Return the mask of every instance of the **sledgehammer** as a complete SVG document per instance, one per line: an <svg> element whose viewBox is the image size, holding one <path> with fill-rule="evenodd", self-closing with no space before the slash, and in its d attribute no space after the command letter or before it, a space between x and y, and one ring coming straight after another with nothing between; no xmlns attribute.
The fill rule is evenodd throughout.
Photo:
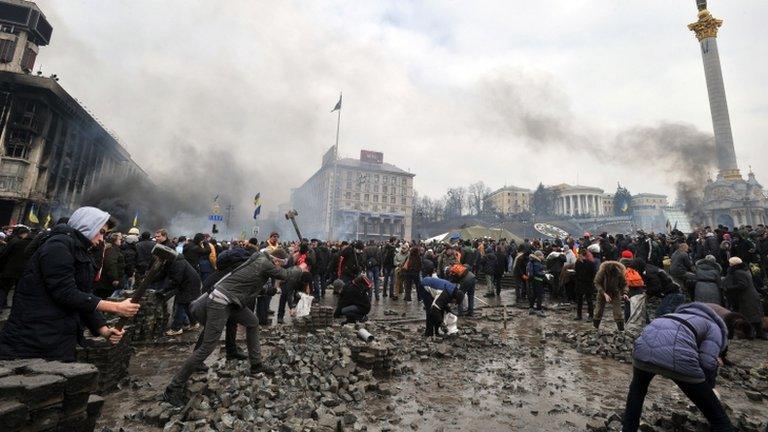
<svg viewBox="0 0 768 432"><path fill-rule="evenodd" d="M140 303L141 300L149 286L156 278L165 263L176 258L178 254L174 249L157 243L152 249L151 253L155 258L148 272L134 292L131 298L131 303ZM120 330L129 322L130 318L125 317L121 317L115 327Z"/></svg>

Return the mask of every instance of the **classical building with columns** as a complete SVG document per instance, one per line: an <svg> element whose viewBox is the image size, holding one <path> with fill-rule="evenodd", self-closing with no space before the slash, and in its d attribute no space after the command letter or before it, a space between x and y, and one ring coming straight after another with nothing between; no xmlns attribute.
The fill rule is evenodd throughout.
<svg viewBox="0 0 768 432"><path fill-rule="evenodd" d="M606 208L605 201L606 194L603 189L595 187L576 185L561 184L552 187L556 194L556 200L555 211L557 215L570 216L590 216L594 217L611 215L610 211Z"/></svg>
<svg viewBox="0 0 768 432"><path fill-rule="evenodd" d="M79 205L82 195L106 177L146 176L125 148L73 97L59 84L56 76L47 77L32 73L40 48L49 44L53 28L36 4L21 0L0 0L0 149L0 224L15 223L30 223L29 213L35 214L41 225L49 214L53 219L70 214Z"/></svg>
<svg viewBox="0 0 768 432"><path fill-rule="evenodd" d="M701 224L734 226L765 224L768 200L762 187L751 171L746 180L742 177L737 163L725 90L719 55L717 39L718 30L723 24L722 20L714 18L707 8L707 0L697 0L698 10L697 21L687 26L694 32L699 43L703 62L714 134L718 171L716 179L707 183L704 192L704 201L702 210L705 220L693 221Z"/></svg>
<svg viewBox="0 0 768 432"><path fill-rule="evenodd" d="M412 231L413 199L413 179L415 175L383 161L383 153L362 150L359 159L337 157L333 146L324 156L321 168L302 185L291 192L291 206L299 212L303 235L320 239L369 240L382 240L393 236L410 240Z"/></svg>

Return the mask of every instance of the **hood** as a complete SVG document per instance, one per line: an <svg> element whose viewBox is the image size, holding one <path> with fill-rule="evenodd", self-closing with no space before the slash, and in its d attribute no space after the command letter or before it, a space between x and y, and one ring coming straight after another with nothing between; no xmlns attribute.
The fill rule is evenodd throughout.
<svg viewBox="0 0 768 432"><path fill-rule="evenodd" d="M95 207L86 207L79 207L70 217L69 220L68 225L83 234L88 240L92 240L99 232L102 227L106 224L110 217L109 214Z"/></svg>
<svg viewBox="0 0 768 432"><path fill-rule="evenodd" d="M719 264L715 261L707 259L700 259L695 263L695 267L696 271L715 271L719 273L721 272L721 268Z"/></svg>
<svg viewBox="0 0 768 432"><path fill-rule="evenodd" d="M711 308L704 303L698 302L691 302L693 303L683 304L677 308L674 313L689 314L696 315L710 320L716 323L720 329L722 337L723 343L722 349L725 349L728 343L728 334L727 327L722 318Z"/></svg>
<svg viewBox="0 0 768 432"><path fill-rule="evenodd" d="M139 238L138 235L128 234L130 235L125 236L125 243L130 244L132 244L137 243Z"/></svg>

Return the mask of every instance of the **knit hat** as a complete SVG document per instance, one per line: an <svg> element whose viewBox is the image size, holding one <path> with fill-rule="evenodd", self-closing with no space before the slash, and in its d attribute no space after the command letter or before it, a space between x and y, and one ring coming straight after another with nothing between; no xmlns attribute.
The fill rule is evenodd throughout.
<svg viewBox="0 0 768 432"><path fill-rule="evenodd" d="M734 256L729 259L729 265L732 266L736 266L742 264L742 260L738 257Z"/></svg>
<svg viewBox="0 0 768 432"><path fill-rule="evenodd" d="M633 255L632 251L628 250L624 250L621 254L621 258L632 259L633 259L634 255Z"/></svg>

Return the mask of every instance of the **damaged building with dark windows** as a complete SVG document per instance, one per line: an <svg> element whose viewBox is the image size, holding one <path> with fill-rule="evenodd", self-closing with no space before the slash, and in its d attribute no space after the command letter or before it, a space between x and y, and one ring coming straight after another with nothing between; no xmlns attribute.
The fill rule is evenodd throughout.
<svg viewBox="0 0 768 432"><path fill-rule="evenodd" d="M60 85L55 75L47 77L33 71L40 47L47 46L54 30L35 3L19 0L0 0L0 141L3 145L0 160L0 224L27 223L27 216L33 206L40 221L49 214L55 218L67 215L77 206L84 193L105 177L142 176L146 175L122 145L74 98Z"/></svg>

